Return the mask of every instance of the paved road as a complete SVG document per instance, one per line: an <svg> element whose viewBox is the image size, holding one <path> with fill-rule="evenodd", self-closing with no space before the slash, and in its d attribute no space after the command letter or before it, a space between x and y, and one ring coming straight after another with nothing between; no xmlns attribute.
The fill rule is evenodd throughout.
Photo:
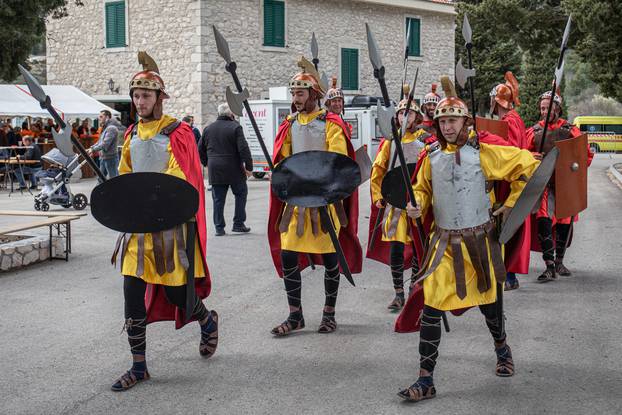
<svg viewBox="0 0 622 415"><path fill-rule="evenodd" d="M287 309L281 281L275 275L266 245L267 181L251 181L248 206L251 234L208 239L208 256L214 283L213 295L205 303L221 313L221 342L216 356L206 361L198 355L199 327L192 325L176 332L171 322L154 324L148 328L148 359L152 380L122 394L110 392L110 383L130 366L126 336L120 334L123 322L122 280L108 262L116 234L96 224L90 216L74 223L74 251L68 263L59 261L32 266L17 272L0 274L0 414L51 413L203 413L208 414L259 413L332 413L385 414L422 412L454 414L479 413L622 414L622 351L620 323L622 300L622 191L606 176L606 168L621 156L598 155L589 171L590 207L582 216L566 263L575 276L541 286L534 282L542 261L534 254L530 276L522 277L520 290L506 294L509 340L515 355L517 376L503 380L494 376L495 355L483 318L476 309L459 318L450 318L452 332L443 336L436 374L437 398L414 406L400 402L394 393L416 379L418 364L418 334L397 334L391 331L395 316L385 309L393 294L387 267L367 260L356 288L342 282L337 311L339 330L331 335L316 334L323 301L322 271L306 272L303 276L303 299L307 330L284 339L273 339L268 330L285 318ZM28 196L0 194L0 208L32 208L32 199ZM367 229L367 187L361 191L361 229ZM75 185L76 190L89 191L94 181ZM227 217L233 216L230 202Z"/></svg>

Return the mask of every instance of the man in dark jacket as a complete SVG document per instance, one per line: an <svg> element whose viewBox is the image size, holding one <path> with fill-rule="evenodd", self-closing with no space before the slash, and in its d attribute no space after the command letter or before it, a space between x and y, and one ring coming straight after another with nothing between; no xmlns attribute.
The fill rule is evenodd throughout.
<svg viewBox="0 0 622 415"><path fill-rule="evenodd" d="M102 110L98 117L102 130L98 141L88 149L89 154L96 152L100 152L100 168L103 174L109 178L113 178L119 175L118 171L119 159L117 145L117 141L120 125L118 121L112 117L111 111L106 110ZM97 180L101 183L101 178Z"/></svg>
<svg viewBox="0 0 622 415"><path fill-rule="evenodd" d="M251 174L253 167L252 157L241 126L236 120L228 105L223 103L218 106L218 117L216 121L205 128L199 144L199 154L203 165L208 167L209 182L212 187L213 208L214 208L213 218L217 237L225 234L224 206L229 186L235 197L235 211L232 231L245 233L250 231L249 227L245 226L246 215L245 208L248 191L246 180Z"/></svg>

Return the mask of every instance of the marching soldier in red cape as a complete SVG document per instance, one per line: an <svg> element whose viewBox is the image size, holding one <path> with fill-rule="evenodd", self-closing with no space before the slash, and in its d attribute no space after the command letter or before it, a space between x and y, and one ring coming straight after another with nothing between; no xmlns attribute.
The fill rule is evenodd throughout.
<svg viewBox="0 0 622 415"><path fill-rule="evenodd" d="M405 400L416 401L433 398L436 394L433 378L441 335L441 320L443 311L459 312L471 307L479 306L493 339L497 362L495 372L498 376L506 377L515 374L511 350L507 342L497 291L507 276L493 218L504 214L512 207L538 163L528 151L511 147L480 142L476 136L469 137L468 128L474 122L465 103L457 97L451 81L445 76L441 81L447 97L439 102L435 112L435 123L438 141L429 148L418 172L414 189L417 206L409 205L407 209L409 217L417 218L432 209L434 220L434 227L430 236L429 248L423 261L419 279L423 279L423 286L411 296L396 323L396 332L409 332L421 328L419 345L420 359L419 377L415 383L397 394ZM490 197L486 189L486 180L503 180L510 182L511 192L502 207L493 212ZM502 138L489 137L490 141Z"/></svg>
<svg viewBox="0 0 622 415"><path fill-rule="evenodd" d="M185 248L184 235L187 231L185 224L162 232L142 234L120 234L112 261L120 257L121 271L124 277L125 325L133 361L133 366L112 385L112 391L123 391L150 377L146 363L146 327L148 323L166 320L176 320L176 328L180 328L186 323L185 313L190 312L200 327L199 353L205 357L211 357L215 353L218 340L218 315L214 310L208 311L201 300L210 294L211 282L206 260L206 226L203 175L193 133L188 125L163 113L163 100L168 98L163 81L156 64L145 52L139 52L139 62L143 64L143 70L132 77L130 82L131 110L132 119L138 117L138 121L127 129L118 173L156 172L174 175L189 182L199 194L199 207L195 217L197 228L194 264L189 264ZM194 266L196 301L193 310L186 310L186 281L187 269Z"/></svg>
<svg viewBox="0 0 622 415"><path fill-rule="evenodd" d="M538 282L547 282L555 280L558 275L570 277L571 273L563 263L567 242L571 228L571 217L559 218L555 216L555 201L560 192L571 192L577 190L569 189L560 189L555 187L555 178L553 177L545 189L535 218L538 240L546 268L544 272L537 278ZM562 107L562 96L557 92L551 98L551 92L547 91L540 96L539 107L542 120L527 130L526 134L529 145L529 149L535 153L536 158L540 159L556 146L554 142L580 136L581 132L577 128L561 117ZM553 106L550 115L546 138L541 155L540 150L546 115L552 98ZM593 154L587 146L587 166L592 162Z"/></svg>
<svg viewBox="0 0 622 415"><path fill-rule="evenodd" d="M492 88L490 95L490 113L497 116L499 120L506 122L508 126L508 144L520 149L528 149L529 145L526 135L524 123L516 109L520 105L519 94L519 84L512 72L508 71L504 74L505 83L501 83ZM505 246L505 264L508 272L504 290L518 289L519 283L516 274L528 274L529 269L531 231L530 217L528 217L525 223ZM507 183L501 182L498 187L498 196L501 202L509 194L510 190Z"/></svg>
<svg viewBox="0 0 622 415"><path fill-rule="evenodd" d="M396 158L395 147L390 140L383 140L380 144L372 169L370 184L372 202L367 257L384 263L390 266L395 296L388 306L389 310L400 310L405 302L403 274L405 269L412 268L412 277L417 273L419 267L417 261L422 255L422 242L415 235L415 241L411 238L416 234L412 228L412 221L407 218L406 211L390 205L384 200L381 191L382 183L384 178L391 168L392 160L396 159L394 168L399 168L400 164ZM398 104L397 113L398 129L406 121L406 133L401 141L406 161L409 164L417 162L422 151L427 143L433 142L433 137L424 130L418 127L422 120L422 115L415 101L411 102L407 121L403 117L408 104L408 99L404 99ZM378 231L373 228L376 223L380 224L381 237L375 236ZM418 253L413 253L413 246ZM378 220L380 213L384 216Z"/></svg>
<svg viewBox="0 0 622 415"><path fill-rule="evenodd" d="M335 309L340 277L338 258L329 235L321 226L317 208L304 208L282 203L271 191L268 235L273 261L279 275L283 278L289 306L289 315L285 321L272 329L272 335L283 336L304 328L305 324L301 302L301 271L309 265L309 257L316 264L324 264L325 303L318 333L330 333L336 330ZM287 157L296 153L315 150L336 152L354 158L354 153L349 136L349 129L339 115L320 108L318 104L325 92L320 82L320 77L311 63L303 57L298 64L303 70L290 80L289 85L292 96L292 113L279 127L275 141L273 159L275 165ZM360 273L362 265L362 253L357 234L358 218L358 195L356 191L341 203L330 205L329 212L347 261L352 273Z"/></svg>
<svg viewBox="0 0 622 415"><path fill-rule="evenodd" d="M421 108L423 116L423 120L421 124L421 128L424 128L429 134L435 135L434 126L434 113L437 106L441 98L436 92L437 88L437 83L432 83L430 92L425 95L423 99Z"/></svg>

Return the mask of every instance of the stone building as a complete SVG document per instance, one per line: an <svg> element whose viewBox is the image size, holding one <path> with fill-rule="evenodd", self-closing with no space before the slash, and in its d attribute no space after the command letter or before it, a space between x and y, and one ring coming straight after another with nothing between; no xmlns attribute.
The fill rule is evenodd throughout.
<svg viewBox="0 0 622 415"><path fill-rule="evenodd" d="M216 25L229 42L232 57L238 64L238 74L254 99L267 97L269 87L286 85L288 80L297 70L296 62L302 54L311 59L310 44L312 32L316 34L319 46L320 71L337 78L347 94L380 95L367 52L364 22L369 23L376 36L386 68L389 92L397 94L402 75L402 61L407 32L407 25L411 25L409 71L412 77L415 67L420 67L416 96L420 98L441 75L454 75L454 7L449 0L235 0L88 0L80 7L68 1L69 16L59 20L49 20L47 27L47 76L49 84L72 84L100 100L121 110L129 108L128 84L130 76L141 69L136 58L138 51L145 50L157 61L171 99L165 104L166 111L178 117L192 113L198 125L202 125L214 119L217 105L224 100L224 90L232 81L216 48L211 25Z"/></svg>

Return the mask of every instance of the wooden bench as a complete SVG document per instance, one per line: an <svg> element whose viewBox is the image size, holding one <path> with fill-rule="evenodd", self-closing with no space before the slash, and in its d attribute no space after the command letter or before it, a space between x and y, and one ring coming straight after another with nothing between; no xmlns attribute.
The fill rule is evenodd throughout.
<svg viewBox="0 0 622 415"><path fill-rule="evenodd" d="M66 212L32 212L26 211L0 210L0 216L42 217L46 219L40 219L35 221L7 226L0 229L0 235L5 235L17 232L49 226L49 253L50 260L57 259L64 259L68 262L68 256L71 251L71 221L79 219L82 216L86 215L86 212L64 213ZM53 257L53 246L52 242L54 237L65 238L65 257ZM56 231L56 236L53 235L54 228Z"/></svg>

